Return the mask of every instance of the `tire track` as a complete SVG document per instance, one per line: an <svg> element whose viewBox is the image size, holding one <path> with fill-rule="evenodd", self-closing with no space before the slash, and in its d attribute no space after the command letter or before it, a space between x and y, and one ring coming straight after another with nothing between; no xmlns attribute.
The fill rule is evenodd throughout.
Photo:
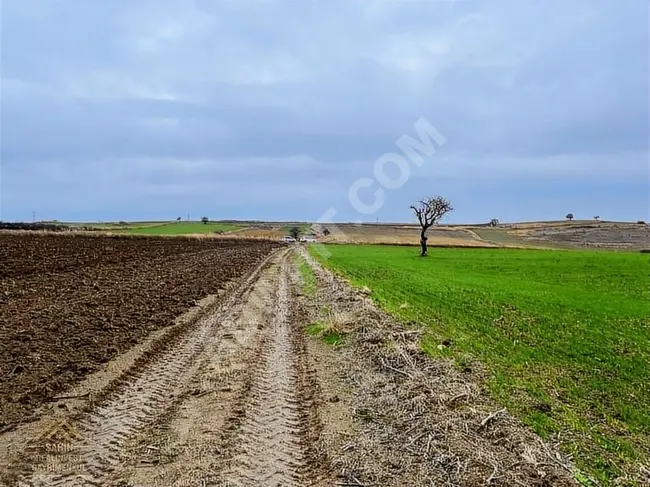
<svg viewBox="0 0 650 487"><path fill-rule="evenodd" d="M308 484L306 476L308 460L304 443L305 429L303 409L305 405L302 400L299 362L301 350L297 342L301 337L291 329L291 297L288 280L288 262L285 256L282 262L277 292L276 312L270 329L266 347L260 360L262 367L252 387L249 401L244 411L237 436L238 447L225 476L225 485L233 486L298 487Z"/></svg>
<svg viewBox="0 0 650 487"><path fill-rule="evenodd" d="M266 331L272 321L275 309L279 272L278 258L264 270L247 295L237 306L239 311L230 319L221 320L219 339L211 342L198 362L191 380L184 384L186 392L178 403L152 428L143 432L133 446L131 458L138 459L137 466L132 465L128 485L176 487L194 485L213 485L221 464L220 453L228 450L228 431L236 431L236 424L230 420L239 415L247 403L261 351L265 347ZM171 457L163 452L175 451Z"/></svg>
<svg viewBox="0 0 650 487"><path fill-rule="evenodd" d="M275 254L272 254L263 261L229 296L216 311L203 318L185 334L169 345L168 349L135 371L131 371L124 383L99 406L95 408L74 426L76 438L66 447L66 457L73 460L66 463L66 471L51 472L46 469L32 469L22 475L18 485L52 487L76 485L104 486L119 481L124 449L128 441L157 420L173 403L180 386L190 380L192 366L199 358L209 342L218 335L220 321L232 318L238 311L236 304L245 299L262 270ZM46 444L37 445L41 450L46 450Z"/></svg>

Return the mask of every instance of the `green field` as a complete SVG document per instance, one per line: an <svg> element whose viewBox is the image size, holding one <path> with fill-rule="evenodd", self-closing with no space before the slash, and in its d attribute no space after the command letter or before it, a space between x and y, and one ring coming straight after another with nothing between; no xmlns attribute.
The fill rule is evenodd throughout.
<svg viewBox="0 0 650 487"><path fill-rule="evenodd" d="M136 229L166 225L170 222L149 222L141 221L139 222L73 222L60 223L63 225L71 227L81 227L90 228L98 230L113 231L119 230Z"/></svg>
<svg viewBox="0 0 650 487"><path fill-rule="evenodd" d="M296 226L299 230L301 235L311 233L311 224L301 223L293 223L289 224L286 224L281 227L282 231L286 232L288 234Z"/></svg>
<svg viewBox="0 0 650 487"><path fill-rule="evenodd" d="M208 234L218 232L224 232L236 230L241 227L236 225L227 223L211 222L204 224L201 222L175 222L173 223L161 224L153 226L146 226L135 228L129 228L124 230L120 230L121 233L136 235L174 235L197 234Z"/></svg>
<svg viewBox="0 0 650 487"><path fill-rule="evenodd" d="M650 451L650 257L644 254L576 251L482 249L431 249L429 258L417 258L417 249L406 247L331 245L327 249L333 254L325 265L346 276L356 285L369 287L375 300L388 311L405 320L412 320L426 325L428 332L422 346L429 354L451 356L463 367L478 359L488 370L487 387L496 399L546 439L558 434L565 450L575 454L575 464L589 475L607 485L613 485L614 479L638 471L642 464L649 465Z"/></svg>

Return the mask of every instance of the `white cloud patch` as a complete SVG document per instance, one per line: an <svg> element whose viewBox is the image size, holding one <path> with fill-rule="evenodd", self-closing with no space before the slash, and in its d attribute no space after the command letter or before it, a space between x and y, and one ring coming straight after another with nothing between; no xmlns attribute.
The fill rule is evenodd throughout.
<svg viewBox="0 0 650 487"><path fill-rule="evenodd" d="M64 93L73 98L104 99L129 99L174 100L178 98L172 91L151 80L138 80L131 73L109 70L87 72L82 76L69 76L62 80Z"/></svg>

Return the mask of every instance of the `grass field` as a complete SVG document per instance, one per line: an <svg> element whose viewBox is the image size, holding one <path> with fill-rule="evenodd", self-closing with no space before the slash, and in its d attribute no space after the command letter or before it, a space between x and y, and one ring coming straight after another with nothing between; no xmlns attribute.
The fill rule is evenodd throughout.
<svg viewBox="0 0 650 487"><path fill-rule="evenodd" d="M148 226L136 228L130 228L119 232L121 233L143 235L173 235L196 234L207 234L219 231L224 232L236 230L241 227L236 225L227 223L221 223L217 222L204 224L200 222L183 222L179 223L172 223L153 226Z"/></svg>
<svg viewBox="0 0 650 487"><path fill-rule="evenodd" d="M138 222L92 222L62 223L62 225L73 227L85 227L100 230L113 231L118 230L137 229L160 226L169 224L169 222L151 222L142 221Z"/></svg>
<svg viewBox="0 0 650 487"><path fill-rule="evenodd" d="M375 300L386 309L403 319L425 323L429 332L422 347L433 355L452 356L462 366L477 358L488 370L487 387L496 399L544 437L560 438L565 449L575 454L575 462L584 472L606 485L613 485L615 479L639 470L650 458L650 300L649 256L641 254L605 252L494 249L431 249L428 259L417 258L417 249L400 247L335 245L327 247L332 255L325 265L348 277L356 285L369 287Z"/></svg>
<svg viewBox="0 0 650 487"><path fill-rule="evenodd" d="M311 225L307 223L292 223L290 224L286 224L281 227L281 231L285 232L288 235L293 228L296 227L299 229L301 235L311 233Z"/></svg>

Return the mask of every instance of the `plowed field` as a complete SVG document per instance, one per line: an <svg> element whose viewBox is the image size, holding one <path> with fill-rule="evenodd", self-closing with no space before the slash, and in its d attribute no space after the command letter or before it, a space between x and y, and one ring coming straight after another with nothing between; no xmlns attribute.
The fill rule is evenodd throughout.
<svg viewBox="0 0 650 487"><path fill-rule="evenodd" d="M0 432L29 419L34 409L130 347L152 331L172 324L174 319L207 295L216 294L230 281L250 271L278 245L272 242L222 239L103 237L89 236L0 234L0 378Z"/></svg>

